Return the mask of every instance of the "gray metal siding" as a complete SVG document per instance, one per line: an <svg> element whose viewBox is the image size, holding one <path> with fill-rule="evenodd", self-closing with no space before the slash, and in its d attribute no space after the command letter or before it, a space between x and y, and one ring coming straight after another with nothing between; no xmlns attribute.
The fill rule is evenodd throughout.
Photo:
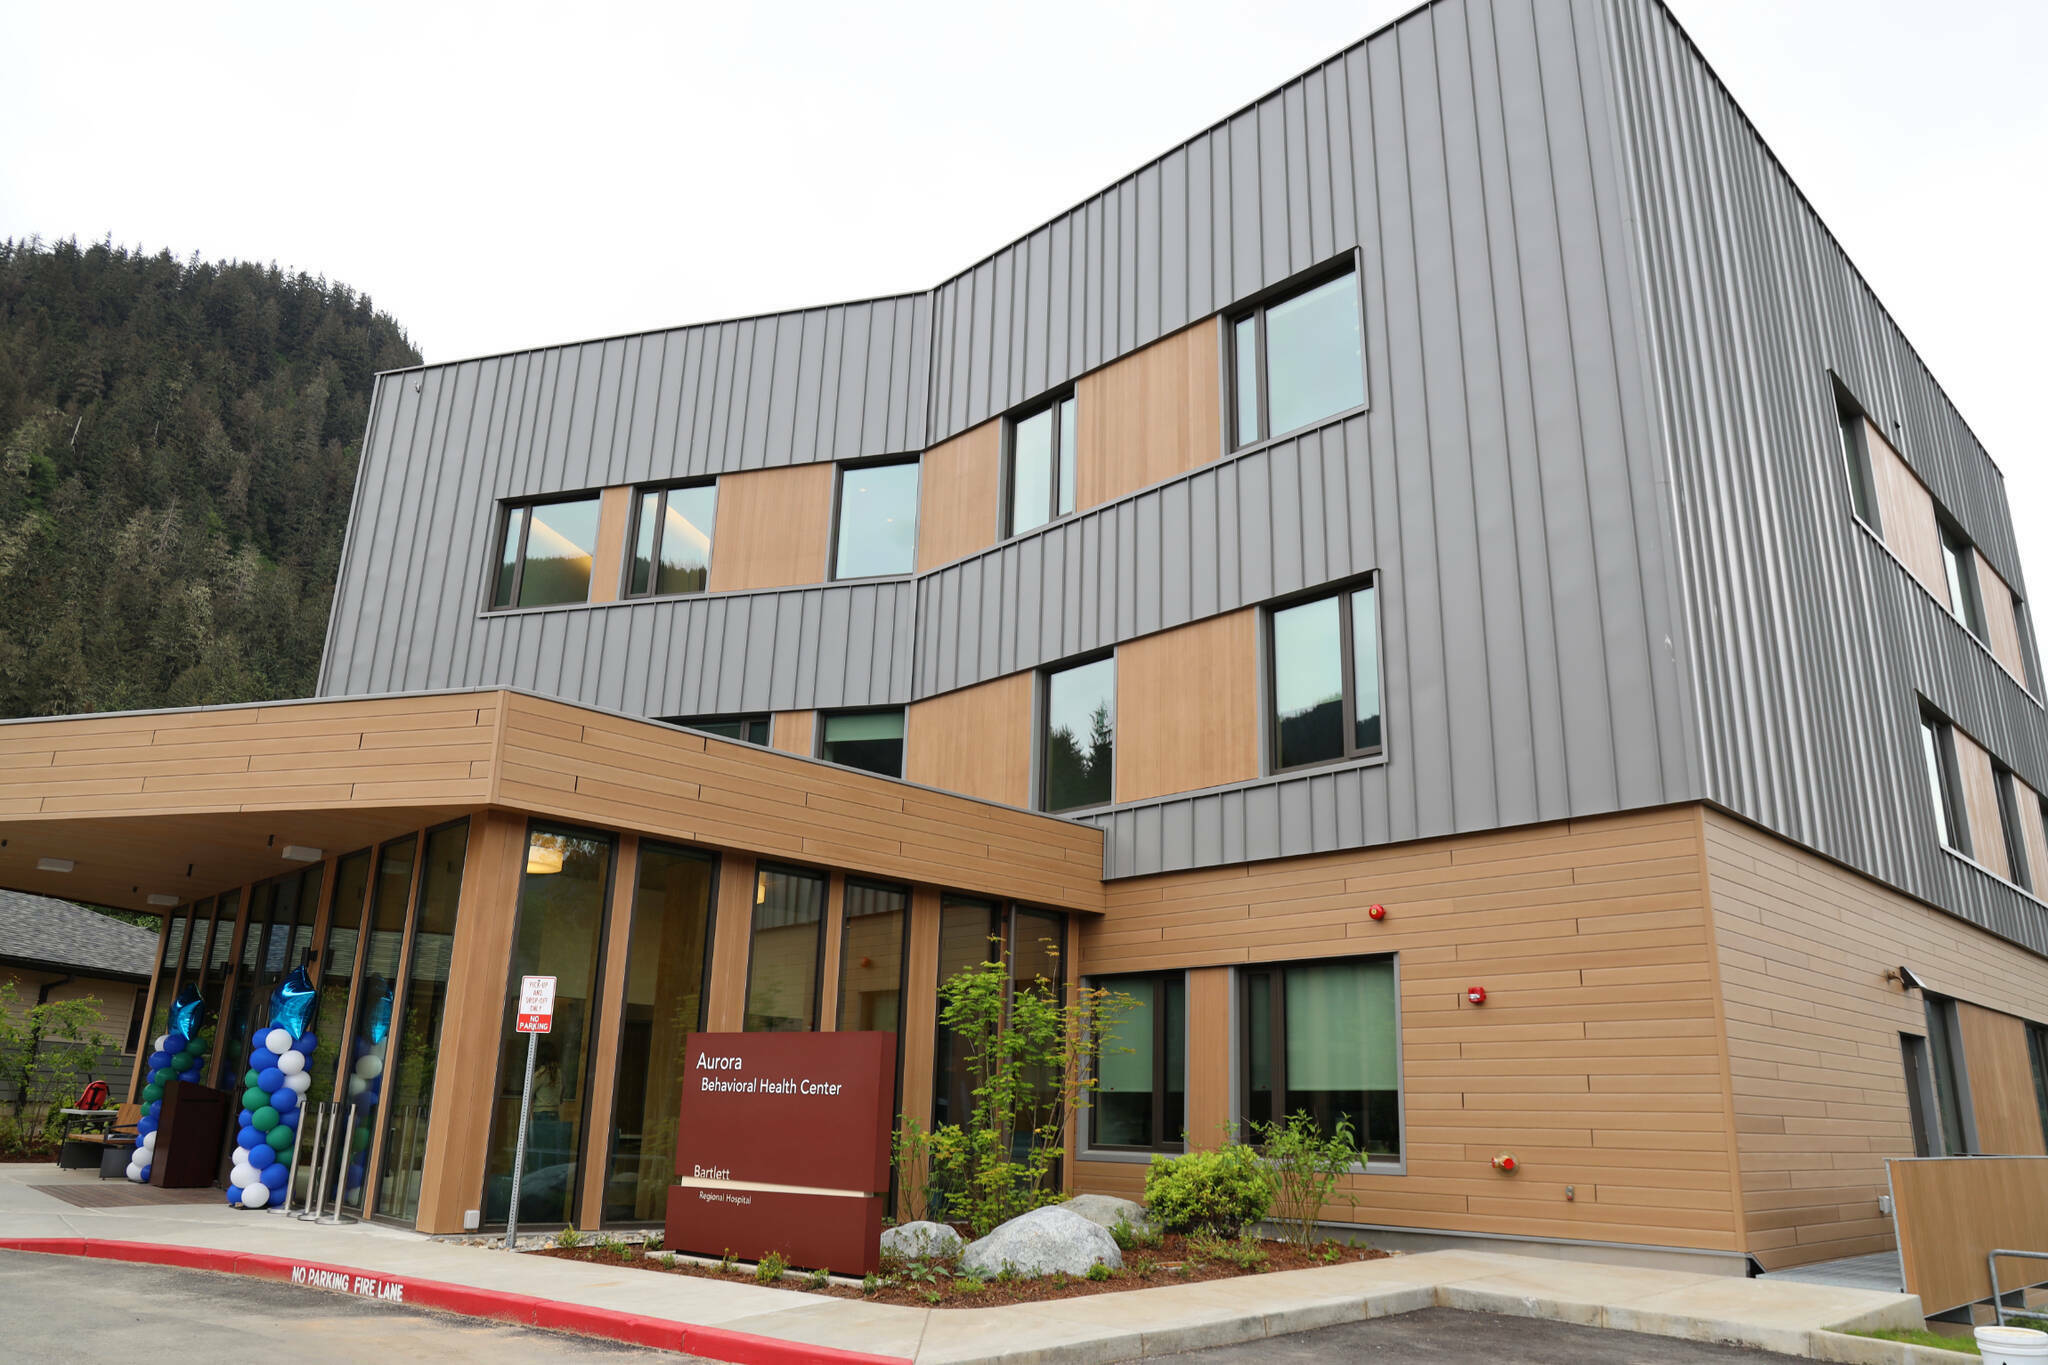
<svg viewBox="0 0 2048 1365"><path fill-rule="evenodd" d="M2036 788L2048 779L2048 729L2041 709L1852 517L1828 372L1832 369L1895 437L1901 453L2009 583L2022 584L2000 475L1870 290L1668 14L1650 0L1603 0L1601 12L1624 119L1614 132L1628 180L1645 343L1659 401L1658 432L1671 468L1679 582L1685 594L1708 796L1740 815L2038 950L2048 951L2048 907L1940 849L1918 743L1918 698L1924 695Z"/></svg>

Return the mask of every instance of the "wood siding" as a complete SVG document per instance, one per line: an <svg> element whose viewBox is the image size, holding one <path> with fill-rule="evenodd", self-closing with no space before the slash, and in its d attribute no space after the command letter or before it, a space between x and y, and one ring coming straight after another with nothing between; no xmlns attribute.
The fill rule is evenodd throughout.
<svg viewBox="0 0 2048 1365"><path fill-rule="evenodd" d="M1116 800L1129 801L1255 779L1260 774L1258 610L1249 609L1138 639L1120 647L1117 654Z"/></svg>
<svg viewBox="0 0 2048 1365"><path fill-rule="evenodd" d="M591 582L588 600L592 603L610 602L619 599L622 584L632 489L627 487L609 487L601 491L597 538L594 549Z"/></svg>
<svg viewBox="0 0 2048 1365"><path fill-rule="evenodd" d="M1997 778L1987 751L1957 728L1953 733L1972 854L1975 860L2001 877L2010 879L2012 873L2004 839L2002 818L1997 791Z"/></svg>
<svg viewBox="0 0 2048 1365"><path fill-rule="evenodd" d="M2024 689L2029 687L2025 656L2014 592L1981 553L1972 551L1989 639L1986 642L1993 655Z"/></svg>
<svg viewBox="0 0 2048 1365"><path fill-rule="evenodd" d="M1032 805L1031 778L1034 674L1025 671L910 705L906 721L905 778L910 781L1020 807Z"/></svg>
<svg viewBox="0 0 2048 1365"><path fill-rule="evenodd" d="M992 419L926 452L920 474L917 569L921 573L996 544L1001 500L1001 421Z"/></svg>
<svg viewBox="0 0 2048 1365"><path fill-rule="evenodd" d="M1950 604L1934 500L1920 480L1874 424L1866 419L1862 427L1878 499L1883 539L1919 581L1946 608Z"/></svg>
<svg viewBox="0 0 2048 1365"><path fill-rule="evenodd" d="M1077 383L1078 421L1076 509L1083 511L1218 459L1222 453L1219 337L1219 322L1211 317L1081 378Z"/></svg>
<svg viewBox="0 0 2048 1365"><path fill-rule="evenodd" d="M818 583L826 579L836 465L808 464L725 475L719 479L709 589L714 592L769 588Z"/></svg>
<svg viewBox="0 0 2048 1365"><path fill-rule="evenodd" d="M1945 992L2003 1011L2040 1015L2048 998L2048 961L1718 812L1705 816L1707 863L1739 1136L1745 1229L1750 1251L1769 1269L1890 1248L1891 1223L1877 1212L1877 1197L1886 1190L1885 1158L1914 1154L1899 1035L1925 1033L1924 1000L1884 976L1904 964Z"/></svg>
<svg viewBox="0 0 2048 1365"><path fill-rule="evenodd" d="M771 723L771 746L778 751L808 757L815 755L815 738L816 712L809 710L774 713Z"/></svg>
<svg viewBox="0 0 2048 1365"><path fill-rule="evenodd" d="M2044 809L2040 795L2024 781L2014 778L2022 828L2026 848L2032 892L2037 896L2048 896L2048 809Z"/></svg>
<svg viewBox="0 0 2048 1365"><path fill-rule="evenodd" d="M2025 1021L2017 1017L1966 1002L1958 1002L1960 1030L1979 1146L1985 1154L2048 1156L2048 1138L2033 1078ZM2048 997L2035 1003L2036 1013L2048 1013Z"/></svg>
<svg viewBox="0 0 2048 1365"><path fill-rule="evenodd" d="M1697 808L1677 808L1410 844L1398 848L1282 860L1112 883L1105 918L1081 926L1088 971L1104 973L1182 966L1200 969L1367 953L1398 953L1406 1174L1369 1172L1346 1183L1359 1202L1337 1219L1423 1229L1630 1242L1734 1253L1741 1245L1732 1124L1725 1088ZM1190 995L1190 1118L1212 1119L1229 1079L1227 989L1205 974ZM1080 1162L1081 1187L1129 1192L1142 1177L1142 1165ZM1502 1149L1516 1152L1523 1169L1504 1177L1489 1162ZM1466 1004L1465 989L1477 983L1490 993L1483 1008ZM1375 901L1389 910L1381 923L1366 914Z"/></svg>
<svg viewBox="0 0 2048 1365"><path fill-rule="evenodd" d="M2048 1160L1984 1160L1971 1157L1902 1161L1892 1169L1906 1290L1921 1297L1924 1312L1935 1313L1989 1299L1991 1291L1987 1253L2000 1248L2035 1249L2048 1247ZM2043 1275L2042 1261L2002 1259L1999 1269L2001 1289L2037 1282Z"/></svg>

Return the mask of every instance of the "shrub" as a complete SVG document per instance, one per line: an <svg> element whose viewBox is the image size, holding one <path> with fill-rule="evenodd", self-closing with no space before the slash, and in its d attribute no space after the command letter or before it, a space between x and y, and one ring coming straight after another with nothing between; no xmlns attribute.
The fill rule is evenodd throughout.
<svg viewBox="0 0 2048 1365"><path fill-rule="evenodd" d="M1145 1202L1150 1213L1166 1230L1184 1233L1200 1232L1234 1237L1244 1228L1266 1217L1275 1195L1273 1175L1251 1147L1232 1142L1209 1152L1193 1152L1177 1157L1154 1156L1146 1174Z"/></svg>
<svg viewBox="0 0 2048 1365"><path fill-rule="evenodd" d="M977 1295L986 1291L987 1282L977 1275L964 1275L955 1280L952 1287L959 1293L970 1295Z"/></svg>
<svg viewBox="0 0 2048 1365"><path fill-rule="evenodd" d="M830 1282L830 1271L828 1267L820 1267L811 1271L806 1279L806 1284L809 1289L816 1290L822 1290L828 1287Z"/></svg>
<svg viewBox="0 0 2048 1365"><path fill-rule="evenodd" d="M716 1265L716 1271L720 1274L730 1274L735 1272L737 1256L729 1247Z"/></svg>
<svg viewBox="0 0 2048 1365"><path fill-rule="evenodd" d="M1107 1281L1111 1276L1110 1268L1106 1263L1098 1261L1090 1266L1086 1274L1087 1279L1094 1282L1100 1282Z"/></svg>
<svg viewBox="0 0 2048 1365"><path fill-rule="evenodd" d="M584 1241L582 1234L572 1227L563 1229L556 1237L555 1242L558 1247L566 1249L572 1249L581 1246Z"/></svg>
<svg viewBox="0 0 2048 1365"><path fill-rule="evenodd" d="M871 1272L863 1275L862 1286L863 1293L871 1296L877 1293L883 1286L883 1278L876 1274Z"/></svg>
<svg viewBox="0 0 2048 1365"><path fill-rule="evenodd" d="M1260 1153L1271 1172L1278 1204L1293 1239L1305 1247L1313 1244L1324 1207L1336 1195L1337 1185L1353 1166L1367 1160L1356 1142L1354 1129L1348 1117L1340 1117L1327 1137L1312 1116L1298 1111L1285 1119L1253 1126L1260 1143ZM1356 1196L1344 1196L1355 1206Z"/></svg>
<svg viewBox="0 0 2048 1365"><path fill-rule="evenodd" d="M787 1260L780 1252L770 1251L758 1262L755 1273L755 1277L758 1283L767 1285L776 1283L782 1278L788 1267Z"/></svg>
<svg viewBox="0 0 2048 1365"><path fill-rule="evenodd" d="M643 1252L656 1252L661 1250L663 1246L663 1234L649 1234L640 1245Z"/></svg>
<svg viewBox="0 0 2048 1365"><path fill-rule="evenodd" d="M27 1111L52 1111L71 1102L113 1041L97 1028L105 1021L96 998L86 997L26 1005L18 1004L14 982L0 983L0 1078L13 1087L12 1115L18 1122ZM48 1122L24 1126L21 1141L32 1144L48 1129Z"/></svg>
<svg viewBox="0 0 2048 1365"><path fill-rule="evenodd" d="M1162 1236L1150 1223L1136 1228L1123 1215L1108 1229L1121 1252L1128 1253L1140 1248L1158 1248L1161 1244Z"/></svg>

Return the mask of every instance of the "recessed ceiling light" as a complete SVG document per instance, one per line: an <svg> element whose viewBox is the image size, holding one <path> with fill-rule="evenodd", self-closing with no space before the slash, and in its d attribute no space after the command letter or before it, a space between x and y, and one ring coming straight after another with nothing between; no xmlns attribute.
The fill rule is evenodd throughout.
<svg viewBox="0 0 2048 1365"><path fill-rule="evenodd" d="M174 895L162 893L152 893L147 898L147 903L154 906L174 906L179 903L178 898Z"/></svg>
<svg viewBox="0 0 2048 1365"><path fill-rule="evenodd" d="M75 861L67 858L49 857L38 858L37 869L41 871L64 873L72 872L75 867Z"/></svg>
<svg viewBox="0 0 2048 1365"><path fill-rule="evenodd" d="M287 860L310 863L321 861L324 855L321 849L311 847L287 844L282 851L282 857Z"/></svg>

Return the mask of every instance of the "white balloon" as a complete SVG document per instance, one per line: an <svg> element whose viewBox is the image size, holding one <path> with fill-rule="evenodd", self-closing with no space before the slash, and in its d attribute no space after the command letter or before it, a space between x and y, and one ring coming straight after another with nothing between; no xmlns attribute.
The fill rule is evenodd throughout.
<svg viewBox="0 0 2048 1365"><path fill-rule="evenodd" d="M231 1185L238 1189L246 1188L258 1176L253 1168L245 1163L241 1163L236 1165L230 1173L229 1180Z"/></svg>
<svg viewBox="0 0 2048 1365"><path fill-rule="evenodd" d="M231 1165L235 1167L240 1167L248 1164L248 1149L238 1145L234 1150Z"/></svg>
<svg viewBox="0 0 2048 1365"><path fill-rule="evenodd" d="M367 1089L367 1082L359 1076L349 1078L348 1089L348 1094L352 1097L361 1093Z"/></svg>
<svg viewBox="0 0 2048 1365"><path fill-rule="evenodd" d="M170 1035L168 1034L157 1036L153 1050L158 1051L166 1051L168 1042Z"/></svg>
<svg viewBox="0 0 2048 1365"><path fill-rule="evenodd" d="M272 1028L264 1039L264 1046L274 1054L281 1055L292 1048L295 1040L287 1030L280 1028Z"/></svg>
<svg viewBox="0 0 2048 1365"><path fill-rule="evenodd" d="M367 1079L376 1078L381 1072L384 1060L379 1056L373 1054L364 1056L357 1061L354 1070L357 1076Z"/></svg>
<svg viewBox="0 0 2048 1365"><path fill-rule="evenodd" d="M142 1138L141 1146L146 1150L152 1150L156 1144L158 1136L158 1130L153 1130Z"/></svg>
<svg viewBox="0 0 2048 1365"><path fill-rule="evenodd" d="M304 1071L306 1060L304 1054L294 1049L290 1049L280 1054L277 1064L277 1069L287 1076L298 1074Z"/></svg>
<svg viewBox="0 0 2048 1365"><path fill-rule="evenodd" d="M285 1077L285 1086L302 1096L309 1090L312 1080L311 1074L301 1071Z"/></svg>
<svg viewBox="0 0 2048 1365"><path fill-rule="evenodd" d="M263 1208L270 1200L272 1191L267 1186L259 1181L242 1188L241 1203L247 1208Z"/></svg>
<svg viewBox="0 0 2048 1365"><path fill-rule="evenodd" d="M125 1174L127 1179L133 1182L139 1182L140 1178L140 1167L131 1162L126 1168Z"/></svg>

